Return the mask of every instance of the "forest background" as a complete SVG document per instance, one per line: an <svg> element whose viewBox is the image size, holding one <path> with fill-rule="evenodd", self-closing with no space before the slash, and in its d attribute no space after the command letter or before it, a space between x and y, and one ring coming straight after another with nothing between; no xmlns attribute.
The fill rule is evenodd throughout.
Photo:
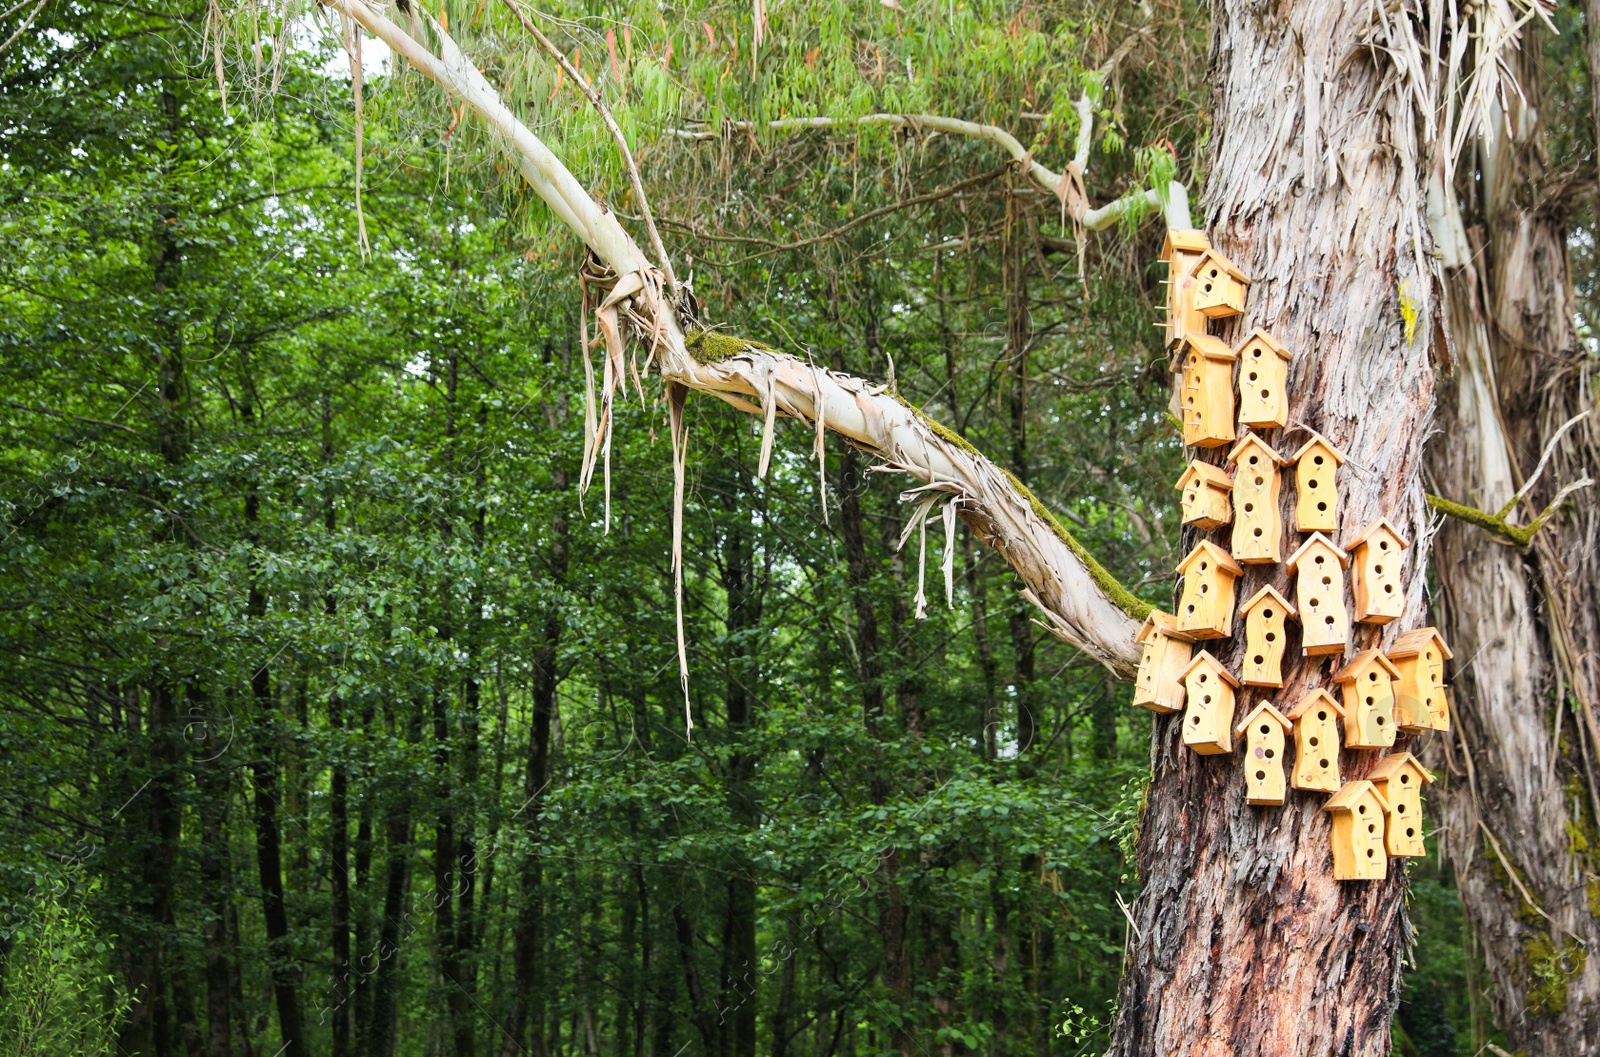
<svg viewBox="0 0 1600 1057"><path fill-rule="evenodd" d="M1105 669L1039 629L1003 563L961 532L898 544L908 513L897 481L835 443L819 467L797 429L760 480L761 422L708 401L690 402L684 597L692 738L678 678L670 552L672 473L665 405L648 386L621 408L606 497L576 489L585 428L576 249L462 111L438 123L438 93L369 50L358 97L336 19L313 8L251 34L214 4L53 3L9 13L0 76L0 1053L222 1057L451 1055L860 1057L888 1052L1079 1055L1103 1046L1139 881L1130 856L1149 768L1149 722ZM1175 178L1204 191L1208 10L1193 4L1011 3L842 5L811 4L572 9L558 36L578 71L609 84L669 243L711 320L784 341L822 365L888 381L1023 479L1119 579L1155 605L1170 602L1179 545L1174 482L1182 463L1158 332L1160 224L1081 232L989 144L894 129L759 134L726 121L919 109L1011 128L1043 159L1071 157L1083 91L1098 121L1087 185L1097 202ZM1435 854L1409 867L1416 943L1393 1033L1401 1053L1471 1055L1503 1042L1447 864ZM584 180L630 219L638 204L571 82L506 28L505 8L464 2L446 9ZM1581 11L1561 7L1538 42L1551 170L1593 187L1593 122ZM1591 195L1564 198L1580 333L1595 297Z"/></svg>

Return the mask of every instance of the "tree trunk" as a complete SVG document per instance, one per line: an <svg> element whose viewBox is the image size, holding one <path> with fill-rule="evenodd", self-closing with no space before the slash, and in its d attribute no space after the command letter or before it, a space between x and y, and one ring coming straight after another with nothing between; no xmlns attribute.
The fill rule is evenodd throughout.
<svg viewBox="0 0 1600 1057"><path fill-rule="evenodd" d="M208 723L202 743L207 759L196 761L196 779L199 791L200 841L199 874L207 911L201 931L205 949L206 1026L205 1057L232 1057L232 1007L230 987L232 954L227 927L227 911L234 895L227 832L230 774L223 762L226 745L216 736L224 732L211 729Z"/></svg>
<svg viewBox="0 0 1600 1057"><path fill-rule="evenodd" d="M753 646L753 633L760 621L760 597L753 542L748 531L750 501L757 496L741 467L736 467L732 487L722 493L726 497L721 576L727 602L725 703L728 735L735 747L729 758L727 781L728 808L735 828L752 833L758 828L759 818L751 787L756 759L748 741L754 728L754 688L760 685L759 665ZM736 859L727 879L723 953L722 1022L730 1033L726 1050L732 1057L755 1057L758 1002L756 987L759 976L756 953L757 895L751 864Z"/></svg>
<svg viewBox="0 0 1600 1057"><path fill-rule="evenodd" d="M1353 625L1352 650L1377 646L1425 620L1423 593L1428 546L1419 453L1432 413L1436 305L1418 171L1419 129L1406 96L1380 88L1390 78L1382 54L1362 45L1365 23L1344 6L1294 1L1266 8L1229 1L1216 7L1212 55L1215 125L1205 213L1213 242L1253 278L1246 312L1222 330L1231 345L1260 325L1292 351L1290 429L1266 431L1265 440L1287 455L1306 439L1298 427L1315 428L1350 455L1340 480L1341 542L1382 515L1412 540L1403 567L1408 616L1383 628ZM1321 795L1292 792L1282 807L1247 806L1239 753L1201 757L1181 745L1177 718L1156 717L1152 777L1136 855L1142 881L1110 1052L1115 1055L1221 1054L1387 1054L1408 930L1402 866L1392 863L1385 881L1337 882L1331 874L1330 826ZM1234 716L1243 717L1264 697L1289 707L1315 686L1329 686L1340 657L1300 660L1291 651L1282 691L1243 690ZM1288 590L1282 564L1250 567L1237 588L1241 600L1267 582ZM1346 781L1366 775L1377 754L1347 750L1340 762ZM1221 662L1237 671L1238 644L1222 644ZM1287 531L1286 552L1302 539ZM1226 548L1226 528L1213 536Z"/></svg>
<svg viewBox="0 0 1600 1057"><path fill-rule="evenodd" d="M520 896L513 933L513 993L501 1051L502 1057L546 1057L544 1002L545 949L543 864L540 851L542 806L549 777L550 737L559 684L558 659L563 627L559 603L552 603L546 612L540 638L533 655L532 709L520 820L527 833L528 850L520 861ZM569 518L566 503L571 478L564 459L559 455L552 463L552 491L558 497L552 514L548 563L549 580L559 589L565 583L568 563ZM553 433L566 418L565 401L546 404L546 423ZM544 356L547 367L553 358L553 350L547 347ZM531 1037L531 1051L524 1051L524 1040ZM570 363L571 341L563 358Z"/></svg>
<svg viewBox="0 0 1600 1057"><path fill-rule="evenodd" d="M349 854L349 802L348 779L343 750L335 754L331 767L329 797L329 849L333 920L331 943L333 985L330 997L333 1006L330 1017L331 1057L349 1057L355 1040L355 1007L352 998L350 863ZM331 396L325 391L321 395L321 461L325 470L331 465L333 453ZM329 726L335 738L342 738L345 726L342 698L336 690L330 693L327 708ZM323 523L331 545L336 526L337 513L331 494L324 500ZM337 615L337 598L330 592L324 596L324 613L331 619Z"/></svg>
<svg viewBox="0 0 1600 1057"><path fill-rule="evenodd" d="M1440 624L1455 653L1453 728L1429 757L1447 776L1437 787L1439 848L1453 866L1465 914L1483 951L1496 1018L1517 1050L1535 1057L1594 1052L1600 1038L1600 892L1600 858L1593 841L1596 675L1600 630L1594 592L1600 576L1592 541L1600 506L1586 490L1523 552L1462 521L1446 521L1439 532ZM1512 62L1528 106L1514 96L1480 137L1471 219L1478 223L1461 245L1440 238L1448 270L1456 371L1441 395L1441 436L1429 453L1436 488L1447 498L1496 512L1510 500L1550 439L1574 414L1592 407L1568 269L1564 207L1539 200L1546 167L1538 34L1530 33ZM1548 503L1556 489L1600 465L1600 431L1590 419L1569 433L1518 515L1525 522Z"/></svg>
<svg viewBox="0 0 1600 1057"><path fill-rule="evenodd" d="M1031 243L1025 236L1022 209L1015 194L1008 194L1002 262L1007 323L1006 353L1010 471L1026 485L1030 476L1027 441L1027 411L1028 359L1032 337L1027 275L1032 258ZM1008 624L1013 650L1012 684L1016 702L1016 751L1019 756L1027 755L1037 740L1038 717L1034 689L1035 675L1035 638L1032 623L1033 607L1021 598L1013 598L1009 607Z"/></svg>

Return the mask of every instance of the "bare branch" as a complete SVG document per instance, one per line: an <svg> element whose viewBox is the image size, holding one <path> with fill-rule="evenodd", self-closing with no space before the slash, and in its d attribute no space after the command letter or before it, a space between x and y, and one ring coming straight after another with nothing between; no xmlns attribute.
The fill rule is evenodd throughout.
<svg viewBox="0 0 1600 1057"><path fill-rule="evenodd" d="M49 0L39 0L38 4L32 10L21 25L0 45L0 53L4 53L31 25L46 5ZM13 8L7 12L8 17L17 8Z"/></svg>
<svg viewBox="0 0 1600 1057"><path fill-rule="evenodd" d="M874 114L840 121L826 117L779 119L767 122L764 127L776 131L831 128L853 125L859 127L879 125L923 131L932 131L978 139L997 145L1023 165L1024 171L1037 186L1053 195L1061 194L1063 176L1040 163L1011 133L997 126L928 114ZM1154 189L1131 193L1096 209L1085 208L1076 216L1081 226L1090 230L1103 230L1112 226L1131 210L1147 206L1162 210L1168 228L1185 229L1192 227L1186 188L1179 181L1169 183L1166 203ZM673 129L668 133L681 139L695 141L719 138L721 133L713 130ZM748 132L758 127L753 121L727 122L727 127ZM1083 132L1080 127L1079 152L1085 153Z"/></svg>

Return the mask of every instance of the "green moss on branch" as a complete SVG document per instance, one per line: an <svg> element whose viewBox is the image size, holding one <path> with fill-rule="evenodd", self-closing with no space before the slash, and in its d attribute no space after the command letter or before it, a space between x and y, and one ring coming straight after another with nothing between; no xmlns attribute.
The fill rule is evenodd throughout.
<svg viewBox="0 0 1600 1057"><path fill-rule="evenodd" d="M1527 526L1514 526L1509 524L1503 514L1492 514L1479 509L1454 502L1429 493L1426 497L1429 506L1445 515L1478 527L1504 541L1523 548L1529 546L1534 536L1548 519L1548 515L1543 515Z"/></svg>

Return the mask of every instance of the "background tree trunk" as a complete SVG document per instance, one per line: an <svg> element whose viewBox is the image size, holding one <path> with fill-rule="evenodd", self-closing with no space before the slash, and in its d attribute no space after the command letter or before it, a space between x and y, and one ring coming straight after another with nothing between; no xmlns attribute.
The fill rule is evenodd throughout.
<svg viewBox="0 0 1600 1057"><path fill-rule="evenodd" d="M1360 44L1363 22L1346 6L1293 2L1268 9L1227 1L1216 7L1212 54L1215 126L1205 214L1213 242L1253 278L1247 311L1222 331L1231 342L1260 325L1292 350L1290 427L1263 436L1279 451L1290 454L1314 428L1349 453L1340 477L1341 542L1381 515L1412 539L1404 567L1408 616L1385 627L1352 625L1352 651L1376 646L1424 620L1423 591L1429 545L1419 457L1433 407L1434 288L1417 169L1419 127L1406 99L1384 89L1383 57ZM1284 807L1247 807L1238 754L1202 757L1182 746L1176 718L1155 719L1152 778L1136 856L1142 880L1111 1054L1378 1054L1388 1052L1403 953L1410 937L1403 901L1403 867L1393 863L1384 882L1338 882L1332 878L1329 824L1322 795L1292 792ZM1294 630L1282 690L1240 692L1236 718L1266 697L1285 708L1316 686L1328 686L1341 657L1301 660ZM1238 585L1241 600L1267 582L1289 590L1282 564L1252 567ZM1346 751L1340 764L1347 780L1364 776L1376 761L1376 753ZM1233 667L1239 650L1224 644L1220 660ZM1303 538L1286 531L1285 557Z"/></svg>
<svg viewBox="0 0 1600 1057"><path fill-rule="evenodd" d="M1496 1018L1514 1046L1533 1056L1592 1052L1600 1042L1600 961L1586 954L1600 948L1600 871L1587 833L1593 833L1596 673L1600 637L1594 591L1600 571L1593 545L1599 507L1587 489L1523 552L1462 521L1445 521L1439 532L1440 626L1455 652L1453 728L1427 757L1445 775L1436 792L1439 847L1454 869L1465 915L1483 951ZM1511 112L1497 115L1478 143L1476 172L1458 182L1471 192L1466 243L1446 247L1456 370L1440 395L1440 441L1430 449L1430 473L1439 494L1494 512L1510 500L1557 429L1591 404L1568 267L1565 208L1541 198L1546 159L1539 66L1541 34L1530 32L1511 61L1528 104L1510 96ZM1517 515L1525 523L1565 484L1600 466L1600 432L1591 419L1574 427Z"/></svg>

